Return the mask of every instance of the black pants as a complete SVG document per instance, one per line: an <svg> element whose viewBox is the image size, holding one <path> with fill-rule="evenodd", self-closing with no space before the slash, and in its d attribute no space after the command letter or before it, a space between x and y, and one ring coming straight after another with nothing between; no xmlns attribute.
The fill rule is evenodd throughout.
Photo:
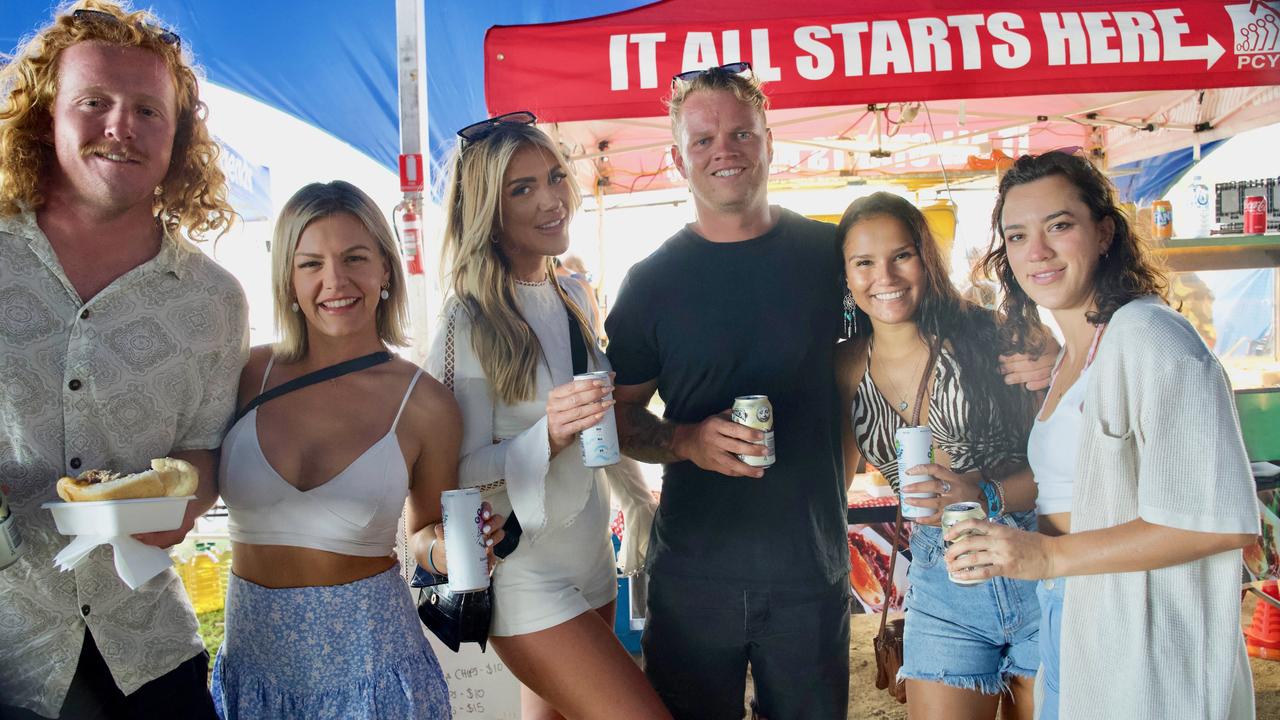
<svg viewBox="0 0 1280 720"><path fill-rule="evenodd" d="M766 720L840 720L846 718L848 701L849 589L845 578L830 586L807 590L747 585L651 574L648 592L648 616L642 642L647 676L676 720L738 720L744 716L745 674L750 663L755 690L755 710Z"/></svg>
<svg viewBox="0 0 1280 720"><path fill-rule="evenodd" d="M86 629L84 642L73 679L59 716L63 720L142 720L176 718L187 720L218 720L207 685L209 654L203 651L164 675L145 684L133 693L125 696L118 688L90 633ZM0 720L41 720L42 716L24 709L0 705Z"/></svg>

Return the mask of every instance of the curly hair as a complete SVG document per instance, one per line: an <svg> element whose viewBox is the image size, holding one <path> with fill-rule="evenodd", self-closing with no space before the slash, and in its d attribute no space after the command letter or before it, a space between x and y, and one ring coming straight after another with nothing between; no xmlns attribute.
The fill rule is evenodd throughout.
<svg viewBox="0 0 1280 720"><path fill-rule="evenodd" d="M200 101L197 75L189 58L185 57L179 40L162 30L156 17L146 11L130 12L121 6L99 0L82 0L58 13L53 22L25 41L0 70L0 215L15 215L25 207L36 211L45 204L40 181L55 156L46 139L52 126L52 105L58 92L58 66L63 51L76 43L92 41L120 47L139 47L160 56L170 71L175 83L178 115L170 165L154 200L154 212L171 234L184 230L189 238L198 241L227 232L235 214L228 202L226 179L217 162L219 148L206 127L207 106ZM115 17L119 22L74 18L73 11L83 9Z"/></svg>
<svg viewBox="0 0 1280 720"><path fill-rule="evenodd" d="M991 248L975 268L975 274L999 280L1005 293L1000 309L1008 332L1008 342L1019 349L1037 350L1043 341L1038 308L1018 283L1010 265L1004 241L1002 214L1009 191L1015 187L1049 177L1060 176L1073 185L1096 223L1110 217L1115 229L1107 254L1102 257L1093 277L1095 309L1086 314L1088 321L1096 326L1108 322L1115 311L1132 300L1145 295L1157 295L1167 302L1168 280L1144 237L1139 234L1120 205L1115 188L1102 172L1083 156L1060 151L1052 151L1037 155L1023 155L1000 180L997 199L992 215L993 238Z"/></svg>
<svg viewBox="0 0 1280 720"><path fill-rule="evenodd" d="M856 224L874 217L890 217L899 221L907 231L923 265L925 283L913 319L926 342L948 345L960 369L959 380L967 405L965 434L980 468L1003 471L1010 458L1023 456L1034 413L1031 395L1018 386L1006 385L999 371L997 350L1001 345L1002 334L996 313L962 298L951 282L938 245L922 212L905 198L888 192L877 192L856 200L847 208L838 225L837 235L843 242ZM861 308L854 308L859 316L856 337L873 333L870 319Z"/></svg>

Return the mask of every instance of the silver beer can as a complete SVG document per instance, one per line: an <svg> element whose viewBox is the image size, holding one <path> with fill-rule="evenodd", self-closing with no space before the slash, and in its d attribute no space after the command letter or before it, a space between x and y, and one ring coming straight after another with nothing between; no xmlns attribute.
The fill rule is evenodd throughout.
<svg viewBox="0 0 1280 720"><path fill-rule="evenodd" d="M967 501L948 505L944 509L941 520L941 527L944 534L953 526L963 521L972 519L979 520L986 520L987 516L980 502ZM952 582L963 585L976 585L985 581L980 579L957 579L951 572L947 573ZM984 534L971 530L961 535L961 537L976 534ZM949 548L954 541L944 541L944 547Z"/></svg>
<svg viewBox="0 0 1280 720"><path fill-rule="evenodd" d="M4 491L0 488L0 571L16 562L24 550L23 542L16 523L16 518L12 512Z"/></svg>
<svg viewBox="0 0 1280 720"><path fill-rule="evenodd" d="M587 467L604 467L619 463L621 458L614 407L610 406L596 425L579 432L579 442L583 464ZM573 376L573 380L600 380L607 384L611 382L608 371L598 371ZM612 398L611 392L601 400L607 400Z"/></svg>
<svg viewBox="0 0 1280 720"><path fill-rule="evenodd" d="M487 589L489 585L488 563L483 528L486 521L482 513L482 494L479 488L474 487L445 491L441 494L449 590L454 593Z"/></svg>
<svg viewBox="0 0 1280 720"><path fill-rule="evenodd" d="M730 414L734 422L764 432L764 439L756 444L765 446L766 452L765 456L737 455L742 462L755 467L770 467L776 462L773 410L771 404L766 395L748 395L736 397Z"/></svg>
<svg viewBox="0 0 1280 720"><path fill-rule="evenodd" d="M895 434L895 447L897 460L899 499L903 517L913 519L928 517L934 513L931 509L908 504L904 502L904 498L933 498L937 494L924 492L907 492L906 489L912 485L933 479L928 475L910 475L905 472L915 466L933 463L934 457L932 431L927 425L915 427L900 427Z"/></svg>

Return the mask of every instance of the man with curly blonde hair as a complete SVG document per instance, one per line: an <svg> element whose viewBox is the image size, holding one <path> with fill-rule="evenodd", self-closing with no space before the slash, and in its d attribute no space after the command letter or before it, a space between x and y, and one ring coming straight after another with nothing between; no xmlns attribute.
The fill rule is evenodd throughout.
<svg viewBox="0 0 1280 720"><path fill-rule="evenodd" d="M0 418L0 487L7 493L25 549L15 564L0 572L0 718L65 717L215 717L206 683L208 659L182 585L170 569L131 589L116 573L112 547L99 546L71 572L58 572L52 559L67 543L41 504L57 500L55 482L93 467L135 473L160 456L184 458L199 470L199 488L178 529L133 536L144 543L164 548L181 541L216 498L216 451L234 407L239 372L247 355L247 305L236 280L190 243L225 232L233 216L193 70L179 36L147 12L133 12L100 0L80 0L20 46L0 72L0 306Z"/></svg>

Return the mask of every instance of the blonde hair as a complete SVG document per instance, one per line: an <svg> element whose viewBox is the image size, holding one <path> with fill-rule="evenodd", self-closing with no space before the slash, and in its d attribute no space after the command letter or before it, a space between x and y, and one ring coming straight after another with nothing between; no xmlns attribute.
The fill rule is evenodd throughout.
<svg viewBox="0 0 1280 720"><path fill-rule="evenodd" d="M283 362L295 362L309 351L305 317L291 308L297 297L292 282L293 264L298 241L310 223L344 212L358 220L377 245L389 273L388 298L379 302L376 311L377 336L388 345L407 346L408 304L404 274L399 258L397 244L389 224L373 200L359 188L345 181L336 180L329 183L312 183L298 190L286 203L277 220L271 247L274 312L279 339L273 346L273 355Z"/></svg>
<svg viewBox="0 0 1280 720"><path fill-rule="evenodd" d="M121 6L99 0L80 0L22 45L10 62L0 68L0 215L15 215L25 207L36 210L45 204L40 183L49 163L56 161L45 139L52 125L52 107L58 91L58 64L64 50L80 42L97 42L119 47L141 48L159 56L167 66L175 82L178 115L169 169L155 197L153 211L171 234L184 230L190 239L201 242L210 233L220 236L228 230L235 214L227 199L226 179L217 162L219 148L206 127L207 108L199 99L198 79L189 58L184 55L180 42L168 43L160 35L158 19L147 11L129 12ZM91 10L115 16L119 23L75 19L71 13L78 9Z"/></svg>
<svg viewBox="0 0 1280 720"><path fill-rule="evenodd" d="M468 314L472 324L472 347L498 397L507 404L534 399L537 365L543 353L536 335L518 310L515 295L515 280L495 238L503 226L501 202L505 174L512 159L519 150L532 147L547 153L565 169L570 191L570 214L576 211L581 202L581 192L563 155L549 137L532 125L502 124L483 140L456 147L452 154L445 207L446 215L441 266L443 285L450 288L455 298ZM582 311L555 279L553 257L544 259L548 277L584 336L595 344L594 334Z"/></svg>
<svg viewBox="0 0 1280 720"><path fill-rule="evenodd" d="M729 92L740 102L750 106L758 112L763 120L768 108L768 99L763 91L761 82L753 72L745 76L729 72L716 68L712 68L688 81L676 81L673 85L671 95L665 100L668 110L673 132L677 140L681 121L682 106L691 94L702 91L716 91Z"/></svg>

